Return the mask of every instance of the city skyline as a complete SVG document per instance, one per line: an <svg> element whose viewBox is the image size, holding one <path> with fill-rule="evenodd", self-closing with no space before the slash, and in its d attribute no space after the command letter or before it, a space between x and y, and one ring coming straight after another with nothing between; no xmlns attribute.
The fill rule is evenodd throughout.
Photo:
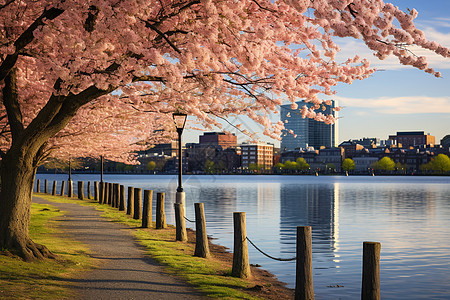
<svg viewBox="0 0 450 300"><path fill-rule="evenodd" d="M375 58L361 41L349 38L337 40L342 49L336 60L341 61L356 54L369 60L372 66L378 69L368 80L356 81L350 85L341 84L336 87L336 95L329 98L335 100L343 109L339 112L337 121L338 133L338 144L344 141L366 137L376 137L382 139L387 139L389 135L394 134L398 131L423 131L436 137L436 144L445 136L450 133L448 126L450 122L450 58L444 59L423 50L412 50L415 54L429 56L429 65L442 73L443 78L437 78L420 70L401 65L395 58L391 57L382 61ZM425 2L418 0L395 0L391 2L404 10L416 8L419 14L415 22L418 28L424 31L427 37L440 43L444 46L450 47L450 19L447 14L450 10L450 2L438 0L432 2ZM281 142L267 138L262 133L262 127L247 118L240 116L237 120L233 118L228 120L232 123L242 122L245 129L260 133L256 136L261 140L271 142L278 146ZM198 142L198 136L202 131L187 130L182 139L187 142ZM244 141L249 138L240 133L231 126L224 122L224 129L235 133L238 137L238 141ZM273 118L279 119L279 115Z"/></svg>

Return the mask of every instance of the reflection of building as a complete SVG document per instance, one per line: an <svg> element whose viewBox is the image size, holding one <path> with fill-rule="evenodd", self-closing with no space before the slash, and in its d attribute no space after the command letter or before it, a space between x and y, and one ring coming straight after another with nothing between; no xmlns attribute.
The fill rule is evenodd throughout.
<svg viewBox="0 0 450 300"><path fill-rule="evenodd" d="M280 106L281 121L284 123L285 129L282 135L281 147L282 151L305 149L308 147L313 147L316 149L320 149L320 147L336 147L336 125L334 124L328 125L323 122L308 118L302 118L301 113L299 109L293 110L290 104ZM335 115L334 108L335 102L332 100L332 106L327 106L324 105L315 111L319 113ZM304 101L295 102L299 108L306 106L309 108L315 105ZM290 134L288 130L292 130L294 134Z"/></svg>
<svg viewBox="0 0 450 300"><path fill-rule="evenodd" d="M313 231L313 235L315 242L315 251L328 252L333 252L337 249L339 204L339 189L336 190L336 184L333 186L328 186L313 184L301 184L303 185L282 186L280 196L280 226L281 244L288 244L295 243L295 228L298 226L311 226Z"/></svg>
<svg viewBox="0 0 450 300"><path fill-rule="evenodd" d="M237 138L234 134L230 133L218 132L207 132L200 136L199 137L199 144L203 146L221 146L224 150L230 147L236 148L237 144Z"/></svg>
<svg viewBox="0 0 450 300"><path fill-rule="evenodd" d="M424 131L413 131L411 132L397 132L397 135L393 135L389 136L389 140L393 140L397 143L396 144L405 148L405 147L414 146L418 146L425 145L423 146L434 145L435 143L435 137L428 134L424 134Z"/></svg>
<svg viewBox="0 0 450 300"><path fill-rule="evenodd" d="M254 164L261 168L266 169L271 169L273 165L273 145L262 143L257 143L253 144L247 143L241 144L241 149L242 169L248 169L251 164Z"/></svg>

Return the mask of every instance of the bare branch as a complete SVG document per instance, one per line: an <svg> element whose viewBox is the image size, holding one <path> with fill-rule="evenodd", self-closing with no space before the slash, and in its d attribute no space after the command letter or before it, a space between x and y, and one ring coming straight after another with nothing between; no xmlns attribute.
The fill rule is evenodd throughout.
<svg viewBox="0 0 450 300"><path fill-rule="evenodd" d="M145 22L146 26L146 27L150 28L159 34L159 36L163 38L170 46L173 49L178 53L181 54L181 51L176 47L178 46L174 45L166 35L166 34L160 31L156 26L152 24L148 21L142 20Z"/></svg>
<svg viewBox="0 0 450 300"><path fill-rule="evenodd" d="M264 7L259 4L256 0L252 0L260 9L268 11L274 13L275 11Z"/></svg>

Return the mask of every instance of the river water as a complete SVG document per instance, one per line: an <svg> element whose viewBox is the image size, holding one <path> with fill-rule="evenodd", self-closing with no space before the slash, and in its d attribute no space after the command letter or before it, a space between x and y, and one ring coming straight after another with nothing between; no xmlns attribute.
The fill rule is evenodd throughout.
<svg viewBox="0 0 450 300"><path fill-rule="evenodd" d="M184 175L183 184L186 194L186 215L188 219L194 220L194 202L204 202L208 236L215 238L214 242L233 249L233 212L246 212L247 230L248 237L262 250L275 257L290 258L295 256L296 226L312 225L313 241L313 276L316 299L360 299L362 264L362 245L364 241L374 241L382 243L380 268L381 292L382 299L450 299L450 177L317 176L206 176ZM104 181L153 190L155 199L157 192L166 192L166 215L168 224L175 224L172 206L175 200L177 177L170 175L104 175ZM259 265L273 273L291 288L295 287L295 262L282 262L269 259L249 245L250 263ZM67 180L67 175L37 174L36 179L49 179L49 191L53 180L58 180L58 194L61 180ZM86 175L72 174L75 191L77 181L100 181L100 175ZM187 222L186 226L195 228L195 224Z"/></svg>

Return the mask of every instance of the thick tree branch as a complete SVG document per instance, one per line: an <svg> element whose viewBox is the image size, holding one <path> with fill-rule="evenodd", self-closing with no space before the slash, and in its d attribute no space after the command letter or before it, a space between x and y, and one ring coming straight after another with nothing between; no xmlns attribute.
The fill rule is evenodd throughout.
<svg viewBox="0 0 450 300"><path fill-rule="evenodd" d="M40 26L44 26L44 20L53 20L65 11L57 8L51 8L46 10L25 30L14 43L15 48L15 53L7 55L0 67L0 81L4 80L7 75L14 66L16 62L19 55L23 48L33 41L34 37L33 32Z"/></svg>
<svg viewBox="0 0 450 300"><path fill-rule="evenodd" d="M24 128L22 120L22 115L18 99L17 87L16 68L13 68L8 74L5 79L5 84L3 90L3 103L5 107L7 114L10 127L12 135L13 141L23 132Z"/></svg>
<svg viewBox="0 0 450 300"><path fill-rule="evenodd" d="M45 133L44 133L47 138L49 138L53 136L67 125L68 122L74 117L77 112L79 108L97 98L110 93L117 88L111 86L105 90L100 89L95 86L91 86L78 94L69 94L64 100L58 112L52 119L46 127Z"/></svg>

